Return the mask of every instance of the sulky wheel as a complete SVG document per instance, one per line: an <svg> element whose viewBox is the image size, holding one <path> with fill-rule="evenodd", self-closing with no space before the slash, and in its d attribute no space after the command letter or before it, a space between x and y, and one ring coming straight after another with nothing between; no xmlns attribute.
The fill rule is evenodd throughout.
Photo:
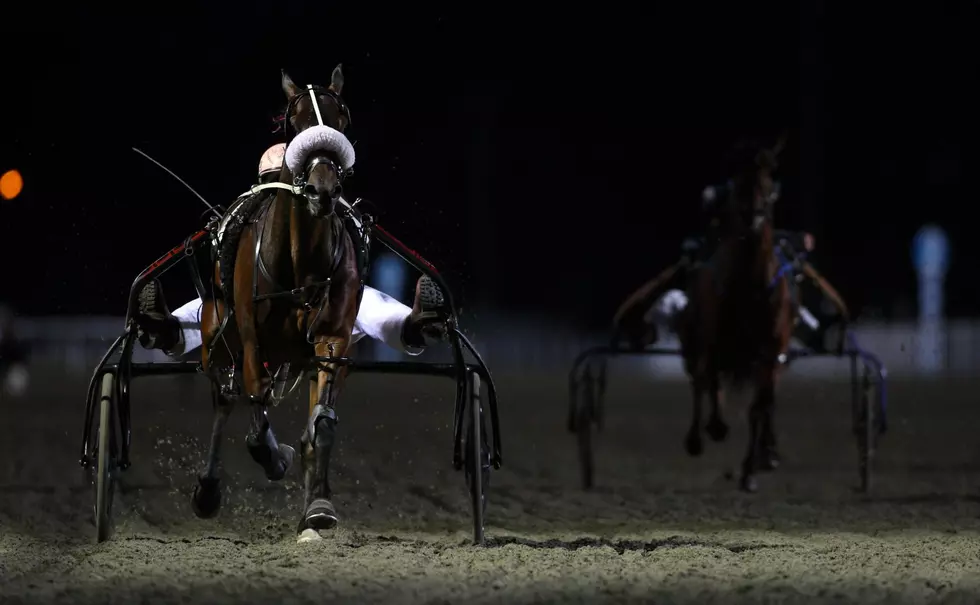
<svg viewBox="0 0 980 605"><path fill-rule="evenodd" d="M117 466L117 455L118 439L115 428L115 375L111 372L103 374L99 398L99 420L95 471L96 496L95 517L98 543L103 542L109 537L111 525L112 506Z"/></svg>
<svg viewBox="0 0 980 605"><path fill-rule="evenodd" d="M484 525L491 468L490 457L485 420L481 403L480 379L477 374L471 373L469 383L469 405L466 413L467 423L466 436L463 444L464 452L464 466L465 476L470 493L474 527L474 544L483 545L485 541Z"/></svg>
<svg viewBox="0 0 980 605"><path fill-rule="evenodd" d="M588 490L594 486L595 463L594 442L594 436L597 429L597 412L595 386L590 370L587 366L581 381L581 396L578 400L575 412L574 425L578 449L582 483L583 489Z"/></svg>

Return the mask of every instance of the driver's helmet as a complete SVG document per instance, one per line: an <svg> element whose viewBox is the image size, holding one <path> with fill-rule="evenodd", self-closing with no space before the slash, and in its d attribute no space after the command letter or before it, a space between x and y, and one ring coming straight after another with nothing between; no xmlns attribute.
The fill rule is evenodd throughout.
<svg viewBox="0 0 980 605"><path fill-rule="evenodd" d="M258 175L260 178L267 174L275 172L280 172L282 168L286 146L286 143L279 143L267 149L263 154L260 160L258 168Z"/></svg>

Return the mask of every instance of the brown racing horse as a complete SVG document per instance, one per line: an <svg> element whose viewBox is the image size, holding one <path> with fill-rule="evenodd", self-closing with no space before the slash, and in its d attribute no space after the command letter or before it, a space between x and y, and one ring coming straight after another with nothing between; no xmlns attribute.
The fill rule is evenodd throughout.
<svg viewBox="0 0 980 605"><path fill-rule="evenodd" d="M716 441L724 439L729 429L721 417L721 380L726 378L736 390L750 380L755 384L755 394L749 410L750 438L740 477L741 490L756 491L756 470L776 468L778 460L772 423L777 379L783 354L787 353L795 316L790 277L774 246L772 218L772 204L776 197L773 176L783 144L781 140L773 149L755 145L742 145L733 153L730 171L732 178L718 209L719 238L713 257L696 272L689 287L689 302L681 318L680 336L685 368L691 379L693 391L693 419L685 443L688 453L696 456L702 453L702 400L706 391L711 399L711 416L703 429Z"/></svg>
<svg viewBox="0 0 980 605"><path fill-rule="evenodd" d="M288 100L284 123L290 138L283 169L276 184L259 186L265 196L242 220L237 250L217 260L214 267L212 296L204 300L201 316L203 368L216 384L216 409L207 466L194 492L193 505L198 516L210 517L220 508L219 455L223 429L237 395L236 368L241 368L241 386L253 409L246 446L271 481L282 479L292 462L295 450L276 441L266 413L273 378L268 369L287 363L292 367L309 367L313 356L339 358L347 355L359 302L360 281L354 243L336 210L343 176L353 162L353 150L343 133L351 118L341 97L343 75L340 66L334 69L329 87L299 87L283 72L282 87ZM297 531L329 529L338 522L328 482L330 456L335 437L337 398L346 374L342 365L333 362L318 364L315 382L311 386L309 421L302 438L305 491L305 508ZM235 264L222 270L221 263Z"/></svg>

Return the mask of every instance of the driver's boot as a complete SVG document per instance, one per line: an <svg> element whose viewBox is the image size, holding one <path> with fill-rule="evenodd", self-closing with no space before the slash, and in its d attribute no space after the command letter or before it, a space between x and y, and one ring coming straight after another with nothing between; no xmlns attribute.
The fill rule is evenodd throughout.
<svg viewBox="0 0 980 605"><path fill-rule="evenodd" d="M138 328L138 340L145 349L159 349L168 352L178 345L181 337L180 325L178 320L170 313L163 295L162 287L159 281L154 279L143 287L138 296L138 311L135 318Z"/></svg>
<svg viewBox="0 0 980 605"><path fill-rule="evenodd" d="M436 282L427 276L421 276L417 282L415 292L415 296L411 313L404 323L402 330L402 341L406 346L416 348L424 348L428 345L446 339L446 321L449 315L449 311L443 294Z"/></svg>

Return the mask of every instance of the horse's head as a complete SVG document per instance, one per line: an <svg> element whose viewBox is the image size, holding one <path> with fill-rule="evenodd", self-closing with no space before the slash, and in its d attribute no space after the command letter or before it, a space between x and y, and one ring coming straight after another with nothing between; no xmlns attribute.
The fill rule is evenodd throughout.
<svg viewBox="0 0 980 605"><path fill-rule="evenodd" d="M743 143L737 146L729 158L728 172L731 176L730 184L728 188L728 206L731 220L737 224L736 230L741 231L748 228L754 233L759 234L765 225L771 224L772 206L779 196L779 186L774 177L778 164L778 158L785 144L785 138L781 137L779 141L771 148L751 143Z"/></svg>
<svg viewBox="0 0 980 605"><path fill-rule="evenodd" d="M282 87L287 99L285 126L289 141L287 146L283 179L288 175L292 178L291 184L298 187L309 211L315 217L326 217L333 214L337 200L342 192L341 183L354 162L354 149L343 133L350 123L350 114L341 96L344 78L339 64L332 72L330 85L325 89L319 86L309 85L304 89L296 85L286 73L282 72Z"/></svg>

